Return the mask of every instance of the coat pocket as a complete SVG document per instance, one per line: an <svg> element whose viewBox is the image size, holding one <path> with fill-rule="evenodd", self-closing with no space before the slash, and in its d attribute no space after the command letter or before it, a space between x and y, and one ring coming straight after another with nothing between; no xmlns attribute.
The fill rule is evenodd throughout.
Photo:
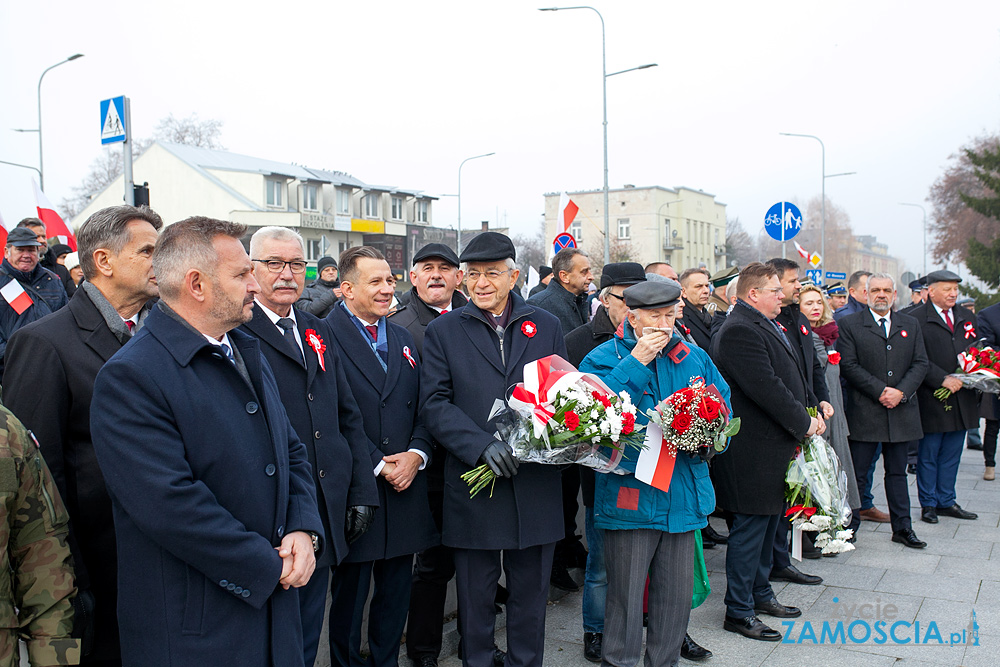
<svg viewBox="0 0 1000 667"><path fill-rule="evenodd" d="M616 524L634 524L638 527L649 525L652 521L655 508L655 502L652 494L656 491L651 487L637 481L631 476L617 477L617 479L605 481L600 492L599 510L605 522L612 522Z"/></svg>
<svg viewBox="0 0 1000 667"><path fill-rule="evenodd" d="M692 465L692 473L694 484L697 506L699 515L706 517L714 511L716 506L716 498L714 488L710 477L708 464L703 462L699 462Z"/></svg>
<svg viewBox="0 0 1000 667"><path fill-rule="evenodd" d="M182 635L202 635L205 605L206 579L201 573L190 566L186 566L185 601L182 622Z"/></svg>

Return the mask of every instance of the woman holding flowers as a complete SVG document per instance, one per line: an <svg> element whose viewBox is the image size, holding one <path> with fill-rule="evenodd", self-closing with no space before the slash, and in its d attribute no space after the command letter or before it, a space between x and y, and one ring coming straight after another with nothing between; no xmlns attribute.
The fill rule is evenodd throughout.
<svg viewBox="0 0 1000 667"><path fill-rule="evenodd" d="M648 627L645 664L658 667L677 663L684 640L692 598L695 533L704 527L715 506L715 496L706 461L647 440L647 446L660 451L660 463L674 463L666 492L635 479L636 457L623 461L620 467L632 474L596 476L594 523L603 533L608 582L602 665L631 667L639 663L643 631L642 605L644 582L649 574ZM653 281L636 284L624 291L624 301L629 310L620 332L591 352L581 364L580 371L597 374L614 392L627 391L636 405L640 423L647 421L644 415L675 392L688 387L693 377L702 377L706 384L713 384L728 404L729 388L705 351L685 345L674 329L675 309L681 290L674 284Z"/></svg>

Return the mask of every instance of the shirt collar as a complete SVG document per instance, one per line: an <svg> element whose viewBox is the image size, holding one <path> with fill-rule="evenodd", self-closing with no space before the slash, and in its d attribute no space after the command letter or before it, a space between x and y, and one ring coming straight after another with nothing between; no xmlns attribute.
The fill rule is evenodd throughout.
<svg viewBox="0 0 1000 667"><path fill-rule="evenodd" d="M928 300L941 318L944 319L944 309L941 308L928 299Z"/></svg>
<svg viewBox="0 0 1000 667"><path fill-rule="evenodd" d="M267 316L276 327L278 322L282 317L265 306L260 301L255 299L255 302ZM291 307L289 313L286 317L287 319L291 319L293 323L298 324L295 315L295 309Z"/></svg>
<svg viewBox="0 0 1000 667"><path fill-rule="evenodd" d="M880 319L884 318L888 324L889 323L891 326L891 311L883 315L878 314L877 312L870 308L868 308L875 321L877 325Z"/></svg>
<svg viewBox="0 0 1000 667"><path fill-rule="evenodd" d="M212 344L220 347L224 344L228 346L231 351L234 347L227 333L223 335L222 340L217 340L213 337L206 334L202 334L205 338L208 341Z"/></svg>

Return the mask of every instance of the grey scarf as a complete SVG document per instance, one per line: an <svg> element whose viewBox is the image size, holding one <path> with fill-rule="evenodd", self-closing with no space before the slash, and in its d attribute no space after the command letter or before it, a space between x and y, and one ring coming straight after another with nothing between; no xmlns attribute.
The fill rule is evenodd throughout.
<svg viewBox="0 0 1000 667"><path fill-rule="evenodd" d="M134 335L129 330L123 319L99 289L90 282L84 281L81 286L104 319L111 331L123 345ZM139 330L143 325L151 306L149 301L139 310L135 331Z"/></svg>

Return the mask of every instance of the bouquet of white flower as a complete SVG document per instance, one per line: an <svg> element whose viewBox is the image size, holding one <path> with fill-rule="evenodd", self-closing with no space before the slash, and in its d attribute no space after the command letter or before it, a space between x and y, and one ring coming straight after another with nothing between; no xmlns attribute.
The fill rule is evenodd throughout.
<svg viewBox="0 0 1000 667"><path fill-rule="evenodd" d="M801 531L816 532L815 544L824 554L851 551L856 547L850 542L854 531L844 528L851 522L851 512L847 500L847 477L834 450L822 437L815 435L807 437L790 462L786 476L786 498L791 506L785 515L791 518Z"/></svg>

